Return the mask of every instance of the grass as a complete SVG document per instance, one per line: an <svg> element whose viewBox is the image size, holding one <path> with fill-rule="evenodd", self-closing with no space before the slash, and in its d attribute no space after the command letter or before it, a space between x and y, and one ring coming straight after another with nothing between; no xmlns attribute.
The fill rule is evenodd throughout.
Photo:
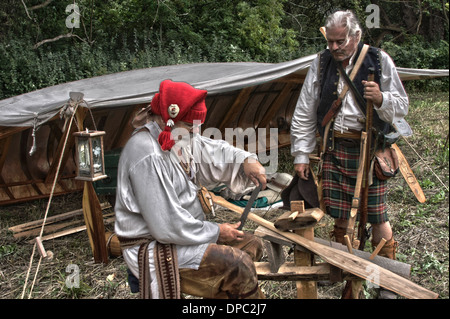
<svg viewBox="0 0 450 319"><path fill-rule="evenodd" d="M397 259L411 265L411 281L439 294L439 298L449 298L449 158L449 113L449 97L448 92L438 94L410 94L410 111L407 119L414 132L413 136L398 142L427 197L427 201L422 204L417 201L401 175L389 181L388 203L390 219L396 239L399 243ZM42 262L31 297L35 298L68 299L97 298L136 299L137 295L131 294L127 282L126 265L122 257L110 259L108 265L94 264L88 238L85 231L76 234L45 242L46 249L54 253L53 260ZM7 228L24 222L42 218L47 204L46 199L19 205L0 207L0 299L13 299L21 297L32 248L27 239L15 239ZM297 298L295 284L291 282L279 282L265 281L260 283L267 297L273 299L290 299ZM51 215L77 209L81 207L81 194L72 194L67 196L54 198L51 208ZM343 287L342 283L319 286L319 297L323 299L335 299L339 297ZM280 171L292 173L293 167L288 149L281 149L279 153ZM327 239L334 222L326 215L316 230L316 237ZM236 220L236 215L223 210L214 220L220 222ZM79 286L70 288L67 282L73 279L74 272L68 265L76 265L79 276ZM263 216L272 221L281 213L275 210ZM374 291L366 288L364 292L366 298L374 298ZM35 256L30 277L32 281L38 260ZM256 224L250 222L245 226L251 231L256 228ZM29 283L25 296L28 297ZM107 226L108 230L112 230L112 226Z"/></svg>

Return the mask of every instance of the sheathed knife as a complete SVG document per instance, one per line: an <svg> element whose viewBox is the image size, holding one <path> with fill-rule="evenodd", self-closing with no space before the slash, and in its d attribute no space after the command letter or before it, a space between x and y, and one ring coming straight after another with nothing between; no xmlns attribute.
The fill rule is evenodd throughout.
<svg viewBox="0 0 450 319"><path fill-rule="evenodd" d="M248 217L249 212L250 212L253 205L258 195L262 188L262 186L261 182L257 183L259 184L253 191L250 198L247 203L245 208L244 211L241 216L240 221L241 222L238 228L237 229L241 231Z"/></svg>

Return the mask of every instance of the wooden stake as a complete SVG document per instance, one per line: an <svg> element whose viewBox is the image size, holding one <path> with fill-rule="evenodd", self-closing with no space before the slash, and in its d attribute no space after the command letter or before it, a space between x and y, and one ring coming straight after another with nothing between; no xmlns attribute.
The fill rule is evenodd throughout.
<svg viewBox="0 0 450 319"><path fill-rule="evenodd" d="M386 242L386 239L382 238L381 240L374 251L373 252L369 258L371 260L373 260L377 255L381 249L382 249Z"/></svg>
<svg viewBox="0 0 450 319"><path fill-rule="evenodd" d="M293 212L292 214L290 214L288 218L292 221L295 220L299 213L299 211L297 211Z"/></svg>
<svg viewBox="0 0 450 319"><path fill-rule="evenodd" d="M34 221L28 222L10 227L8 230L14 233L19 233L38 228L42 227L42 223L44 222L44 219L40 219ZM53 216L47 218L45 224L46 226L63 220L75 217L79 215L82 215L83 211L82 209L79 209L64 213ZM102 210L112 207L107 201L101 204Z"/></svg>
<svg viewBox="0 0 450 319"><path fill-rule="evenodd" d="M41 237L36 237L35 240L37 249L39 253L42 258L46 258L47 257L47 253L43 245Z"/></svg>
<svg viewBox="0 0 450 319"><path fill-rule="evenodd" d="M345 235L344 238L345 243L347 247L349 253L353 254L353 249L351 241L348 235Z"/></svg>

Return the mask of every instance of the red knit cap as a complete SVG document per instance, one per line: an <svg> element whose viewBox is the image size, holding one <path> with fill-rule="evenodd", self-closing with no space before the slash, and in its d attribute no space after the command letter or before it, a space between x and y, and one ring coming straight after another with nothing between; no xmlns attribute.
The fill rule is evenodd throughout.
<svg viewBox="0 0 450 319"><path fill-rule="evenodd" d="M170 80L164 80L160 85L159 93L156 93L151 102L151 109L154 114L160 115L166 124L164 131L160 133L158 140L163 150L170 150L175 143L175 142L171 135L171 128L176 122L181 121L191 123L195 121L199 121L203 123L206 117L207 110L205 102L207 91L196 89L187 83L181 82L174 82Z"/></svg>

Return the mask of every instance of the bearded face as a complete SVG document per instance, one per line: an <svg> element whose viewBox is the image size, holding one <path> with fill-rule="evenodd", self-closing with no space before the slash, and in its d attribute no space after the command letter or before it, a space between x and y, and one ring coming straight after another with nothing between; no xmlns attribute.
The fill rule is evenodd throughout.
<svg viewBox="0 0 450 319"><path fill-rule="evenodd" d="M331 27L326 30L327 40L329 49L335 60L341 62L346 60L350 58L355 52L357 48L359 40L359 36L348 36L348 30L344 27Z"/></svg>

